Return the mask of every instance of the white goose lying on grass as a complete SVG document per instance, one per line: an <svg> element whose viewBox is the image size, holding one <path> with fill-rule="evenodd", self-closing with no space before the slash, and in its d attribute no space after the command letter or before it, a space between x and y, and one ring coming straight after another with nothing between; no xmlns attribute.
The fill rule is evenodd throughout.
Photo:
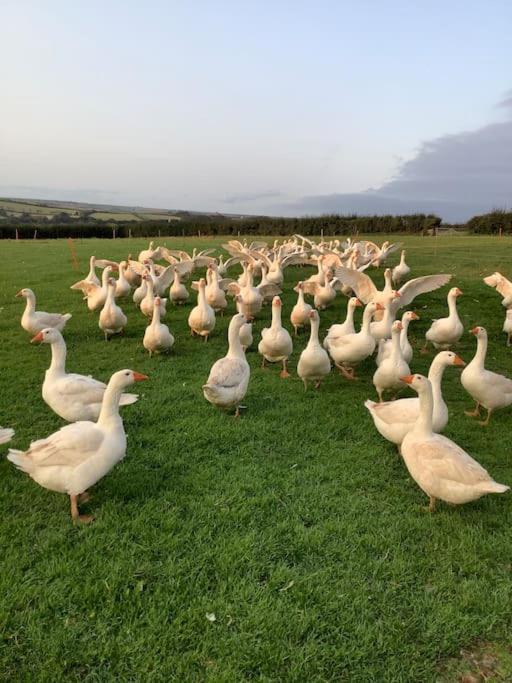
<svg viewBox="0 0 512 683"><path fill-rule="evenodd" d="M385 439L399 446L405 436L412 428L419 414L419 397L406 397L394 401L377 403L368 399L364 404L370 413L376 428ZM442 395L441 383L445 368L449 366L465 366L464 361L452 351L442 351L435 356L430 366L428 378L431 383L433 395L433 418L432 427L434 432L441 432L447 424L449 415L447 407Z"/></svg>
<svg viewBox="0 0 512 683"><path fill-rule="evenodd" d="M69 495L71 506L71 514L73 521L90 522L93 517L79 514L78 503L88 498L87 491L111 470L126 455L126 437L122 420L119 414L119 406L123 389L137 381L146 380L146 376L131 370L122 370L113 374L104 393L100 414L97 423L90 421L81 421L67 425L46 438L32 442L28 450L24 452L10 449L7 458L19 469L26 473L43 488Z"/></svg>
<svg viewBox="0 0 512 683"><path fill-rule="evenodd" d="M101 406L107 385L89 376L66 372L66 358L67 352L66 345L61 333L57 329L47 328L38 333L31 341L35 343L51 344L52 361L49 368L46 372L42 388L42 396L47 405L60 417L69 422L75 422L83 420L96 421L100 414ZM136 394L124 393L120 395L119 406L126 406L134 403L139 399Z"/></svg>
<svg viewBox="0 0 512 683"><path fill-rule="evenodd" d="M16 293L16 297L22 297L26 299L26 306L21 319L21 325L28 333L32 335L47 327L53 327L59 330L63 330L67 322L72 316L70 313L65 314L49 313L35 310L36 304L36 298L34 293L31 289L25 288Z"/></svg>
<svg viewBox="0 0 512 683"><path fill-rule="evenodd" d="M420 405L419 415L413 427L404 437L401 447L401 451L404 461L411 476L422 490L429 496L430 502L429 510L434 511L437 499L453 504L461 504L475 500L488 493L503 493L509 490L508 486L495 482L483 467L453 441L441 435L434 433L432 424L433 406L432 388L429 379L417 374L404 377L403 381L418 392Z"/></svg>
<svg viewBox="0 0 512 683"><path fill-rule="evenodd" d="M228 330L228 351L226 356L216 361L211 368L206 384L202 386L204 396L208 402L222 409L228 410L235 408L235 418L240 415L240 404L246 394L250 377L250 368L240 341L240 329L248 321L243 314L238 313L233 316L230 322Z"/></svg>
<svg viewBox="0 0 512 683"><path fill-rule="evenodd" d="M474 411L466 411L466 415L477 417L480 415L480 407L482 406L487 409L487 416L485 421L478 423L484 426L488 425L492 412L496 409L504 408L512 404L512 380L504 376L486 369L485 364L488 340L485 328L479 326L471 329L471 333L477 337L477 349L475 355L461 375L461 383L476 403Z"/></svg>

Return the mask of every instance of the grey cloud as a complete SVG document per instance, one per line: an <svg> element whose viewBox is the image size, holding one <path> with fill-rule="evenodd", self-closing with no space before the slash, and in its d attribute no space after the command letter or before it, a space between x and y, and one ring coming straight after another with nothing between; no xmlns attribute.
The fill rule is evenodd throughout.
<svg viewBox="0 0 512 683"><path fill-rule="evenodd" d="M282 208L288 213L323 213L328 212L359 213L434 212L451 221L463 221L475 214L498 208L512 208L512 119L502 122L490 124L475 130L441 137L424 143L414 158L402 164L396 176L380 188L359 193L305 197ZM512 90L499 104L512 112Z"/></svg>
<svg viewBox="0 0 512 683"><path fill-rule="evenodd" d="M224 198L222 201L225 203L232 204L243 202L248 202L257 201L263 199L272 199L283 196L281 192L277 191L270 190L265 192L253 193L246 193L234 194Z"/></svg>

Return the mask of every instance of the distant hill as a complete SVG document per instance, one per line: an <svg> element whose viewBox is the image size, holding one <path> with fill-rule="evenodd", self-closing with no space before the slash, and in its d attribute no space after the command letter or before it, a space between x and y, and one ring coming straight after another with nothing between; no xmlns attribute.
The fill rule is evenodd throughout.
<svg viewBox="0 0 512 683"><path fill-rule="evenodd" d="M215 218L239 220L244 217L238 214L225 214L178 210L172 210L134 206L128 206L104 204L95 204L80 202L34 199L0 198L0 221L11 219L27 219L45 222L58 220L63 223L68 216L68 220L112 222L141 221L179 221L193 217Z"/></svg>

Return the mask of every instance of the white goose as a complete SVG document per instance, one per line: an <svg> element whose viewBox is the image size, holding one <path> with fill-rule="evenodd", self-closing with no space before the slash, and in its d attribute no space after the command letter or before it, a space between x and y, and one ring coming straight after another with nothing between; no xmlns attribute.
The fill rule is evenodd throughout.
<svg viewBox="0 0 512 683"><path fill-rule="evenodd" d="M493 410L506 407L512 404L512 380L500 374L485 369L485 361L487 350L487 333L485 328L479 326L471 329L471 333L477 337L477 349L474 357L464 370L461 376L462 385L475 401L476 405L474 411L466 411L467 415L476 417L480 415L480 407L482 406L488 410L486 420L479 423L484 426L488 425Z"/></svg>
<svg viewBox="0 0 512 683"><path fill-rule="evenodd" d="M253 266L251 263L247 268L247 284L242 287L237 283L231 282L228 286L228 292L235 296L240 296L237 305L238 311L242 313L249 318L254 318L261 310L263 303L264 297L271 294L276 295L280 294L281 290L277 285L271 284L254 286L253 281Z"/></svg>
<svg viewBox="0 0 512 683"><path fill-rule="evenodd" d="M312 306L304 301L304 283L300 280L294 289L298 294L297 302L293 308L291 314L290 319L295 331L295 335L297 336L299 328L303 327L309 323L309 314L312 310Z"/></svg>
<svg viewBox="0 0 512 683"><path fill-rule="evenodd" d="M316 309L323 310L328 307L331 302L335 299L337 292L337 288L338 280L335 279L329 271L325 276L324 283L323 285L318 282L312 282L308 281L304 282L304 293L314 296L314 305Z"/></svg>
<svg viewBox="0 0 512 683"><path fill-rule="evenodd" d="M381 318L376 321L371 323L370 327L370 331L372 335L377 342L383 339L385 340L390 338L393 323L395 319L396 311L393 305L394 301L400 298L400 294L393 290L388 292L383 301L383 310L384 312ZM381 317L377 315L374 317L378 318Z"/></svg>
<svg viewBox="0 0 512 683"><path fill-rule="evenodd" d="M362 304L357 297L351 297L348 301L347 305L346 318L344 322L340 324L335 324L330 327L324 340L323 345L326 350L329 350L329 346L330 342L349 334L355 334L354 322L353 320L355 308L362 306Z"/></svg>
<svg viewBox="0 0 512 683"><path fill-rule="evenodd" d="M402 442L401 451L404 461L411 476L430 499L429 511L434 511L437 499L453 504L461 504L475 500L488 493L503 493L509 490L508 486L495 482L483 467L454 442L444 436L434 433L432 424L433 408L432 388L429 379L417 374L404 377L403 381L411 386L419 394L420 411L413 428L407 433Z"/></svg>
<svg viewBox="0 0 512 683"><path fill-rule="evenodd" d="M46 328L40 332L32 339L32 343L42 343L51 345L52 360L49 368L46 372L42 388L42 396L47 405L60 417L69 422L76 422L82 420L96 421L100 415L101 405L107 385L89 376L66 372L66 358L67 352L66 345L61 333L53 328ZM120 405L125 406L135 403L138 399L137 394L123 393L120 398Z"/></svg>
<svg viewBox="0 0 512 683"><path fill-rule="evenodd" d="M131 286L129 282L126 277L127 264L125 260L119 263L119 276L116 282L115 297L120 299L129 295L131 291Z"/></svg>
<svg viewBox="0 0 512 683"><path fill-rule="evenodd" d="M140 304L140 311L147 317L152 317L154 308L154 303L155 297L153 280L151 278L149 274L145 274L143 278L146 282L146 293ZM166 313L167 299L159 297L160 301L160 315L163 317Z"/></svg>
<svg viewBox="0 0 512 683"><path fill-rule="evenodd" d="M192 336L196 335L204 337L205 343L215 327L216 320L214 310L206 301L205 291L206 285L205 279L201 278L198 283L198 292L197 305L191 311L188 318L188 324L190 328Z"/></svg>
<svg viewBox="0 0 512 683"><path fill-rule="evenodd" d="M100 313L98 324L100 328L103 332L106 340L111 336L116 334L123 333L127 323L127 318L121 308L117 305L115 300L116 282L113 278L108 283L107 297L104 305Z"/></svg>
<svg viewBox="0 0 512 683"><path fill-rule="evenodd" d="M393 401L377 403L368 399L364 404L370 413L377 429L384 438L393 443L400 445L404 437L412 428L419 414L419 397L408 397ZM433 359L429 369L428 378L431 383L433 395L433 431L442 432L448 421L449 415L447 406L442 395L441 383L445 368L449 366L458 366L462 367L466 364L461 358L451 351L441 351Z"/></svg>
<svg viewBox="0 0 512 683"><path fill-rule="evenodd" d="M207 285L205 289L206 302L211 306L216 313L223 313L227 306L225 291L220 285L219 278L215 265L210 264L207 269Z"/></svg>
<svg viewBox="0 0 512 683"><path fill-rule="evenodd" d="M424 351L426 350L429 341L433 344L436 349L447 349L452 345L458 342L464 331L462 323L460 320L457 309L457 298L463 294L459 288L455 287L450 289L447 298L449 313L448 317L436 320L434 320L431 326L427 331L425 335L426 341Z"/></svg>
<svg viewBox="0 0 512 683"><path fill-rule="evenodd" d="M246 394L250 377L250 368L240 341L240 329L247 321L244 315L236 314L232 317L228 330L228 351L226 356L216 361L211 368L207 382L203 387L203 393L207 401L220 408L227 410L235 408L235 418L240 415L240 404Z"/></svg>
<svg viewBox="0 0 512 683"><path fill-rule="evenodd" d="M70 288L73 290L77 290L82 291L87 302L88 310L94 311L100 308L104 305L107 296L108 282L113 268L110 266L106 266L102 271L101 285L97 285L93 283L83 280L73 284Z"/></svg>
<svg viewBox="0 0 512 683"><path fill-rule="evenodd" d="M511 346L512 330L512 307L506 310L506 315L502 330L504 332L507 334L507 346L509 347Z"/></svg>
<svg viewBox="0 0 512 683"><path fill-rule="evenodd" d="M174 278L169 291L169 297L173 304L177 305L181 305L187 302L189 297L189 293L186 287L182 282L180 272L175 268Z"/></svg>
<svg viewBox="0 0 512 683"><path fill-rule="evenodd" d="M9 428L1 428L0 426L0 444L4 444L9 442L13 437L15 433L13 429Z"/></svg>
<svg viewBox="0 0 512 683"><path fill-rule="evenodd" d="M304 383L304 389L307 390L307 382L311 381L315 382L315 388L319 388L324 377L330 373L331 369L331 364L327 353L320 344L319 337L319 328L320 320L318 312L313 308L309 313L309 317L311 328L310 338L306 347L302 352L299 359L297 367L297 373Z"/></svg>
<svg viewBox="0 0 512 683"><path fill-rule="evenodd" d="M154 302L154 309L151 321L146 328L143 340L143 345L145 349L149 351L150 356L154 353L161 353L170 350L174 343L174 338L167 325L161 323L160 314L161 301L159 297L155 297Z"/></svg>
<svg viewBox="0 0 512 683"><path fill-rule="evenodd" d="M408 338L408 330L410 322L414 320L418 320L419 316L413 311L406 311L402 316L401 322L402 324L402 331L400 337L400 345L403 358L409 365L412 360L413 356L413 350ZM378 353L376 360L378 366L381 362L391 354L391 340L385 340L381 339L379 342Z"/></svg>
<svg viewBox="0 0 512 683"><path fill-rule="evenodd" d="M410 271L410 267L406 264L405 260L406 250L402 250L399 264L393 268L392 275L392 280L395 286L397 286L409 275Z"/></svg>
<svg viewBox="0 0 512 683"><path fill-rule="evenodd" d="M387 390L400 389L403 385L400 378L410 374L410 370L408 365L402 355L400 340L402 329L402 323L399 321L395 321L392 326L391 349L390 355L381 362L373 376L373 383L377 391L379 398L379 402L383 402L383 392Z"/></svg>
<svg viewBox="0 0 512 683"><path fill-rule="evenodd" d="M287 362L293 350L293 345L291 337L289 333L282 325L282 304L279 296L275 296L272 303L272 322L270 328L263 328L261 334L261 340L258 346L259 353L263 356L262 367L265 367L265 360L271 363L282 362L282 370L280 374L280 378L286 378L290 376L287 369Z"/></svg>
<svg viewBox="0 0 512 683"><path fill-rule="evenodd" d="M47 327L53 327L60 330L64 328L67 322L72 316L71 314L63 314L49 313L35 310L36 304L36 298L34 293L30 288L25 288L17 292L16 297L23 297L26 301L26 306L21 318L21 324L22 328L32 335Z"/></svg>
<svg viewBox="0 0 512 683"><path fill-rule="evenodd" d="M79 514L78 505L80 498L86 498L83 494L109 472L126 455L126 437L122 420L119 414L119 405L123 390L135 382L147 379L145 375L129 370L122 370L113 374L104 393L100 414L97 423L90 421L82 421L67 425L48 437L31 443L29 449L25 452L10 449L7 457L16 466L44 488L69 495L71 504L71 514L73 521L90 522L92 517Z"/></svg>
<svg viewBox="0 0 512 683"><path fill-rule="evenodd" d="M508 308L512 305L512 282L511 282L499 272L495 272L491 275L483 278L484 283L491 287L495 288L498 293L502 295L502 305Z"/></svg>
<svg viewBox="0 0 512 683"><path fill-rule="evenodd" d="M371 320L376 311L383 309L382 304L371 302L365 306L360 332L343 336L339 338L331 340L329 344L329 353L336 366L347 379L355 379L354 366L373 354L376 345L376 341L370 331L370 326Z"/></svg>
<svg viewBox="0 0 512 683"><path fill-rule="evenodd" d="M341 282L350 286L363 304L373 301L383 304L392 288L392 276L390 268L384 271L385 285L382 291L379 291L369 276L362 272L344 267L340 267L335 270L336 278ZM418 295L438 289L447 283L453 277L448 274L436 274L412 279L407 282L398 290L400 297L394 301L392 305L393 312L395 315L399 308L409 306Z"/></svg>

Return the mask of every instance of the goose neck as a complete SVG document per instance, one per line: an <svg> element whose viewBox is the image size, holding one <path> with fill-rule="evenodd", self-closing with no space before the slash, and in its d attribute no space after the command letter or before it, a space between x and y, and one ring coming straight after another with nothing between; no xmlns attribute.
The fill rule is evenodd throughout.
<svg viewBox="0 0 512 683"><path fill-rule="evenodd" d="M422 389L419 393L419 404L420 402L419 414L413 429L417 433L426 436L432 435L433 405L433 394L431 385L429 383L422 388Z"/></svg>
<svg viewBox="0 0 512 683"><path fill-rule="evenodd" d="M51 351L52 357L50 366L49 371L53 374L65 374L66 350L66 345L62 337L54 341L51 345Z"/></svg>

